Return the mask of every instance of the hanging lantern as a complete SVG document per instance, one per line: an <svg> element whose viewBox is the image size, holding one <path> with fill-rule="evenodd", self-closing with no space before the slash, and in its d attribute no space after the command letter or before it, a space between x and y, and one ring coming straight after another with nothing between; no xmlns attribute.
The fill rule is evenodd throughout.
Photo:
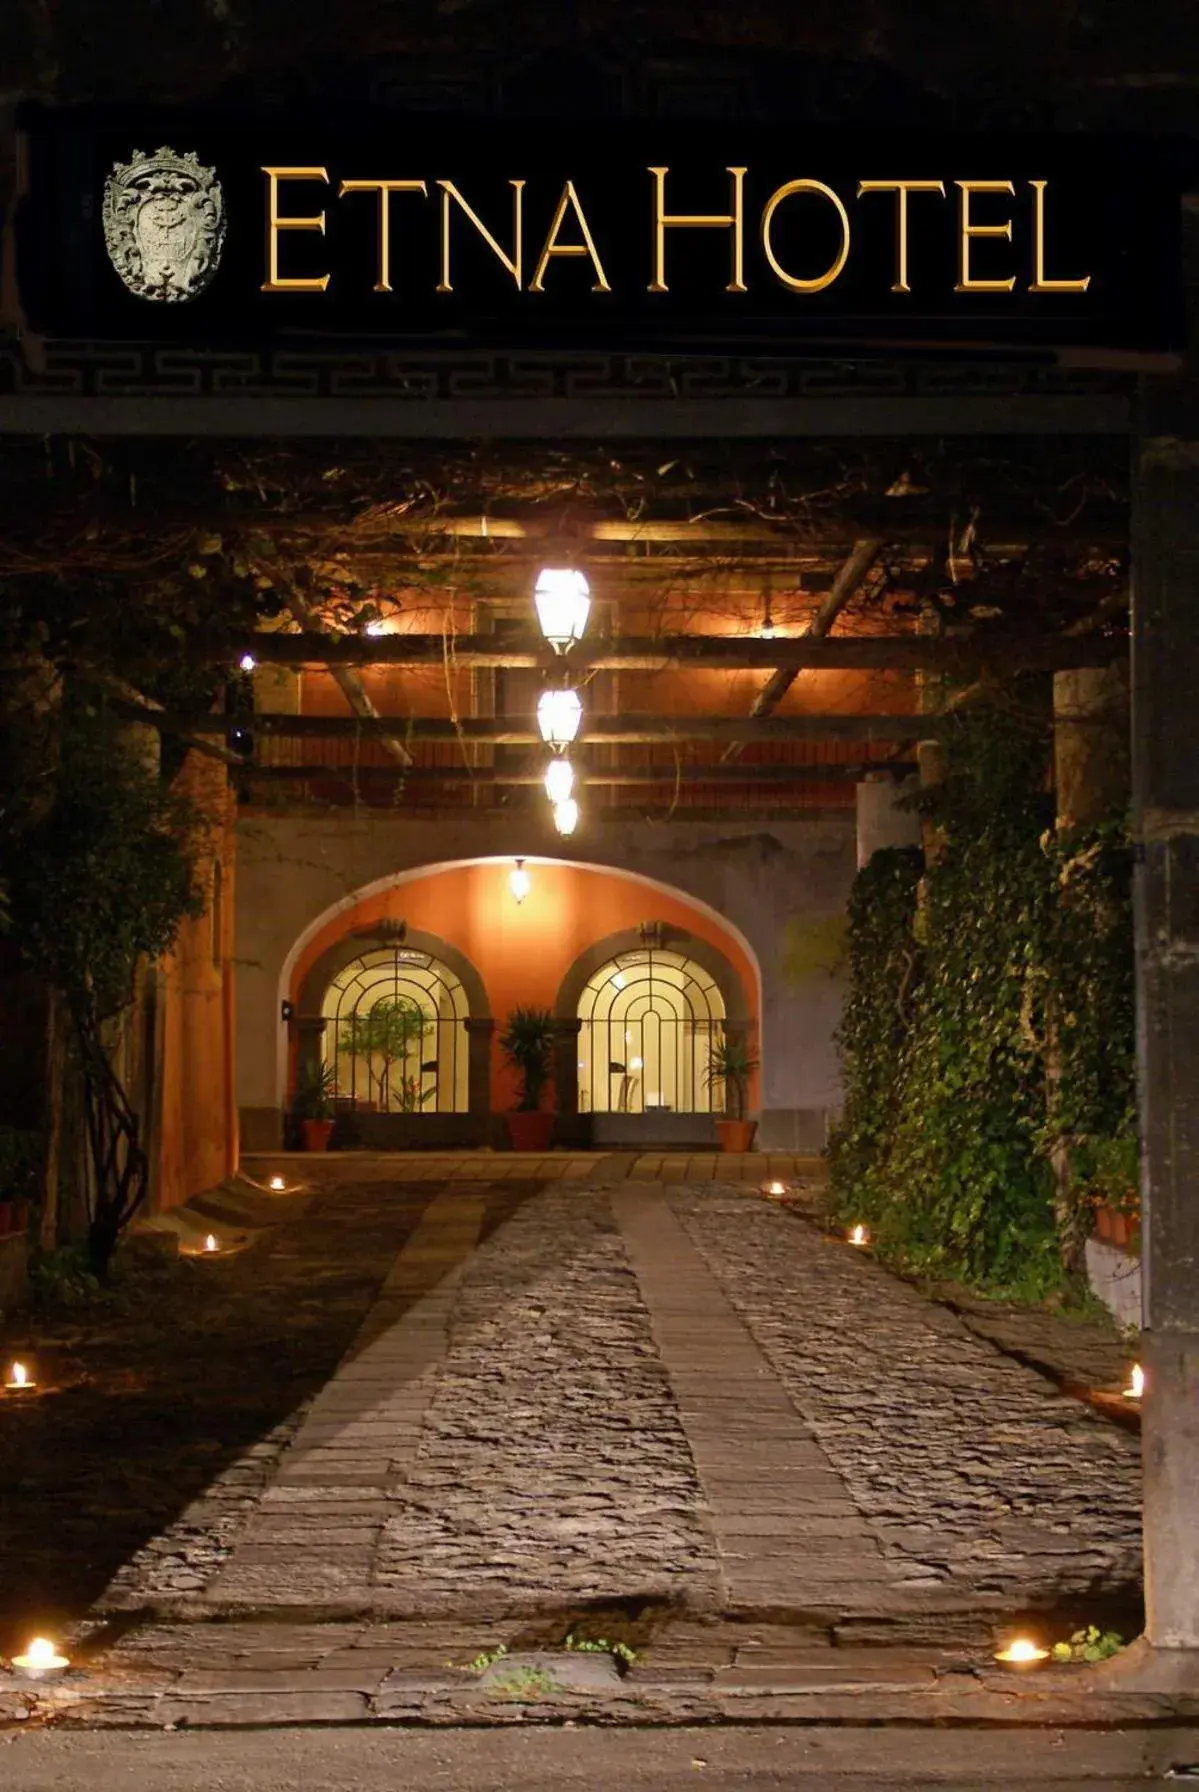
<svg viewBox="0 0 1199 1792"><path fill-rule="evenodd" d="M543 741L560 754L577 737L582 717L582 704L577 692L570 688L545 690L538 699L537 712L538 723Z"/></svg>
<svg viewBox="0 0 1199 1792"><path fill-rule="evenodd" d="M563 801L554 803L553 816L555 826L559 834L565 836L571 835L575 831L579 817L578 803L572 797Z"/></svg>
<svg viewBox="0 0 1199 1792"><path fill-rule="evenodd" d="M522 903L528 895L531 889L531 876L524 868L524 861L522 857L518 857L515 862L515 867L509 875L509 886L511 894L518 905Z"/></svg>
<svg viewBox="0 0 1199 1792"><path fill-rule="evenodd" d="M584 634L591 603L588 581L581 572L574 568L559 569L545 568L538 575L534 595L539 623L544 637L558 653L566 653Z"/></svg>
<svg viewBox="0 0 1199 1792"><path fill-rule="evenodd" d="M568 758L556 757L550 761L545 774L544 785L548 799L555 805L563 804L571 798L574 784L574 770Z"/></svg>

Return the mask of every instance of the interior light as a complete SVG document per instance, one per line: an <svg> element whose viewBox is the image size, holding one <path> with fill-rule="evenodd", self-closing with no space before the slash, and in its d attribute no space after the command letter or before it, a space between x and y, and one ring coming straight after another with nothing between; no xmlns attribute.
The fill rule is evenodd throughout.
<svg viewBox="0 0 1199 1792"><path fill-rule="evenodd" d="M554 804L553 813L554 824L559 834L566 836L574 833L579 817L579 805L572 797Z"/></svg>
<svg viewBox="0 0 1199 1792"><path fill-rule="evenodd" d="M381 619L377 619L367 623L364 631L366 635L376 637L384 635L387 631L387 623Z"/></svg>
<svg viewBox="0 0 1199 1792"><path fill-rule="evenodd" d="M537 711L538 723L543 741L560 754L577 737L582 717L582 704L577 692L570 688L544 690L538 700Z"/></svg>
<svg viewBox="0 0 1199 1792"><path fill-rule="evenodd" d="M518 857L515 862L515 867L511 872L509 878L509 886L511 894L518 905L524 901L531 889L531 876L524 868L524 858Z"/></svg>
<svg viewBox="0 0 1199 1792"><path fill-rule="evenodd" d="M559 756L551 760L545 773L544 784L547 796L553 804L564 804L571 798L574 784L574 773L572 765L567 758Z"/></svg>
<svg viewBox="0 0 1199 1792"><path fill-rule="evenodd" d="M539 623L544 637L558 653L566 653L584 634L591 603L589 585L584 575L576 569L545 568L538 574L534 595Z"/></svg>

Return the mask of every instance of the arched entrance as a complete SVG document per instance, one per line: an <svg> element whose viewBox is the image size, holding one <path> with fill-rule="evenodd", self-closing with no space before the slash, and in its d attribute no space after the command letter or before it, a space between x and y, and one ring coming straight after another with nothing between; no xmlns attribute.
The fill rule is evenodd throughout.
<svg viewBox="0 0 1199 1792"><path fill-rule="evenodd" d="M358 1108L383 1113L466 1113L469 1109L467 998L462 982L449 966L432 954L409 948L380 946L350 961L331 981L323 997L324 1060L333 1072L338 1096L353 1101Z"/></svg>
<svg viewBox="0 0 1199 1792"><path fill-rule="evenodd" d="M580 1113L708 1113L714 1111L719 1085L714 1088L710 1076L711 1046L722 1033L726 1016L724 1000L713 976L680 952L639 947L611 958L588 978L579 1001L578 1097Z"/></svg>
<svg viewBox="0 0 1199 1792"><path fill-rule="evenodd" d="M710 1073L711 1049L726 1034L745 1034L751 1025L744 988L732 964L711 942L676 927L647 923L600 940L576 960L562 982L556 1005L559 1029L571 1043L571 1057L564 1050L559 1061L558 1096L560 1112L571 1115L577 1135L597 1144L715 1144L715 1118L725 1111L726 1090Z"/></svg>
<svg viewBox="0 0 1199 1792"><path fill-rule="evenodd" d="M300 985L295 1021L298 1064L324 1064L333 1071L339 1143L379 1149L460 1146L484 1142L490 1105L488 1070L492 1022L483 980L468 957L440 937L401 925L359 929L338 939L309 966Z"/></svg>

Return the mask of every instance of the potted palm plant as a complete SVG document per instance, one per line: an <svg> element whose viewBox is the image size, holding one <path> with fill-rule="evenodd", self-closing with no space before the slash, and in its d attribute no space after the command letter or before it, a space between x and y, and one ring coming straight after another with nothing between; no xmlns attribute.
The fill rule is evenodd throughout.
<svg viewBox="0 0 1199 1792"><path fill-rule="evenodd" d="M549 1075L554 1033L553 1018L547 1009L516 1007L509 1015L506 1027L500 1038L501 1051L520 1076L520 1091L515 1110L505 1116L513 1150L534 1152L548 1150L554 1126L554 1114L539 1110L543 1091Z"/></svg>
<svg viewBox="0 0 1199 1792"><path fill-rule="evenodd" d="M336 1079L333 1067L322 1063L301 1066L295 1094L294 1110L299 1121L305 1150L313 1152L327 1151L334 1126L333 1101L336 1091Z"/></svg>
<svg viewBox="0 0 1199 1792"><path fill-rule="evenodd" d="M723 1034L712 1042L706 1076L709 1084L722 1084L725 1092L725 1117L717 1119L716 1128L722 1153L751 1151L758 1122L746 1118L749 1078L758 1067L758 1059L752 1055L748 1041L742 1036Z"/></svg>

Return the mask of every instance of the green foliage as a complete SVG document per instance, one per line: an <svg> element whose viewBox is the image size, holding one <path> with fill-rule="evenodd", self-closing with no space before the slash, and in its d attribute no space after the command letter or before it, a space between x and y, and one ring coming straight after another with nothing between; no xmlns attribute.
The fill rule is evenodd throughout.
<svg viewBox="0 0 1199 1792"><path fill-rule="evenodd" d="M2 841L11 908L11 933L26 959L74 1010L84 1006L96 1025L117 1015L131 1002L138 964L169 952L183 920L204 913L204 898L197 874L197 861L208 825L195 805L166 786L129 740L129 729L101 705L79 697L66 701L59 716L9 741L10 813L19 823Z"/></svg>
<svg viewBox="0 0 1199 1792"><path fill-rule="evenodd" d="M1112 1631L1102 1632L1094 1625L1074 1632L1069 1640L1052 1645L1051 1656L1055 1662L1077 1662L1094 1663L1109 1659L1124 1647L1124 1640L1120 1633Z"/></svg>
<svg viewBox="0 0 1199 1792"><path fill-rule="evenodd" d="M369 1076L373 1074L382 1107L398 1094L401 1112L415 1112L433 1093L433 1089L421 1090L419 1074L402 1074L397 1087L391 1077L392 1065L398 1062L403 1068L414 1046L418 1047L435 1025L412 998L401 997L377 1002L372 1008L353 1014L341 1023L341 1049L362 1060ZM372 1061L379 1066L372 1072Z"/></svg>
<svg viewBox="0 0 1199 1792"><path fill-rule="evenodd" d="M535 1111L539 1108L542 1092L548 1079L554 1034L554 1021L549 1011L545 1009L518 1007L511 1011L504 1031L500 1037L501 1049L511 1065L518 1071L521 1079L521 1091L516 1105L518 1111Z"/></svg>
<svg viewBox="0 0 1199 1792"><path fill-rule="evenodd" d="M637 1652L624 1642L612 1642L605 1639L590 1639L576 1638L571 1632L564 1640L562 1648L567 1651L601 1654L607 1654L625 1667L633 1665L637 1659Z"/></svg>
<svg viewBox="0 0 1199 1792"><path fill-rule="evenodd" d="M115 1022L133 1001L139 971L172 949L184 918L202 915L206 903L196 864L209 830L206 816L165 781L125 724L85 688L68 686L60 701L45 697L0 705L0 876L9 891L9 933L26 962L57 997L68 1023L71 1049L82 1081L84 1122L91 1161L89 1245L93 1267L104 1276L120 1236L145 1197L148 1167L139 1120L114 1064Z"/></svg>
<svg viewBox="0 0 1199 1792"><path fill-rule="evenodd" d="M101 1282L92 1270L86 1249L80 1246L68 1246L37 1254L29 1266L29 1282L34 1306L42 1313L86 1307L97 1301L103 1294Z"/></svg>
<svg viewBox="0 0 1199 1792"><path fill-rule="evenodd" d="M1007 710L978 707L960 712L947 743L947 776L921 798L941 844L922 878L919 852L880 852L857 878L850 904L849 995L839 1039L847 1088L843 1121L831 1147L833 1209L842 1220L869 1220L879 1252L916 1270L1039 1298L1068 1281L1101 1187L1134 1168L1131 914L1127 844L1118 824L1057 838L1046 788L1048 732Z"/></svg>
<svg viewBox="0 0 1199 1792"><path fill-rule="evenodd" d="M328 1120L333 1114L333 1100L336 1094L336 1076L332 1066L319 1063L302 1065L299 1071L293 1103L294 1112L300 1120Z"/></svg>
<svg viewBox="0 0 1199 1792"><path fill-rule="evenodd" d="M757 1068L759 1060L754 1056L746 1039L740 1035L723 1033L712 1040L705 1079L709 1085L718 1083L724 1086L727 1106L732 1118L740 1120L745 1117L749 1078Z"/></svg>

